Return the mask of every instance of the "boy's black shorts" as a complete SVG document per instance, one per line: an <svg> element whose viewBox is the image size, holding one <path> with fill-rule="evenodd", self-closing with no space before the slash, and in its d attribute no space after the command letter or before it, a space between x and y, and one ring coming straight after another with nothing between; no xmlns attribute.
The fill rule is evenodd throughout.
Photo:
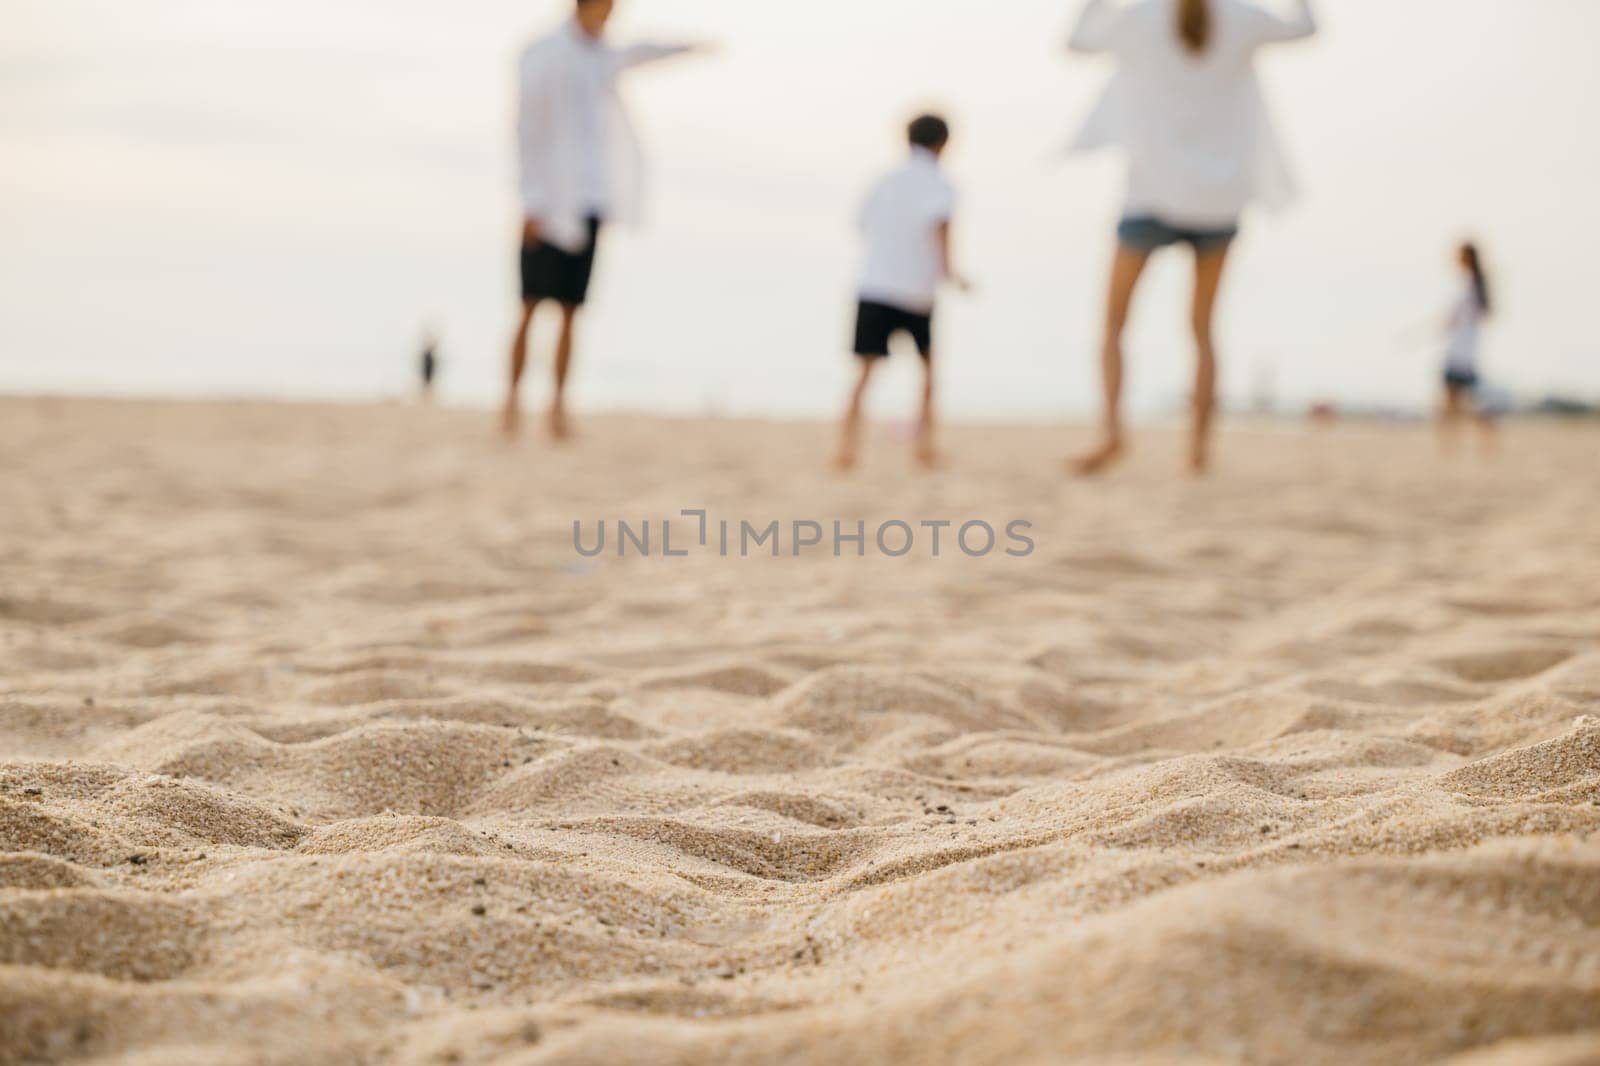
<svg viewBox="0 0 1600 1066"><path fill-rule="evenodd" d="M565 306L581 307L586 301L594 266L601 223L599 217L589 217L588 223L589 240L582 252L572 253L542 241L532 245L524 245L521 251L521 283L524 302L539 300L553 300Z"/></svg>
<svg viewBox="0 0 1600 1066"><path fill-rule="evenodd" d="M915 342L919 353L924 360L930 359L932 352L932 313L917 313L879 302L862 299L859 304L855 330L854 350L857 355L866 358L883 358L888 356L891 338L897 333L904 332Z"/></svg>

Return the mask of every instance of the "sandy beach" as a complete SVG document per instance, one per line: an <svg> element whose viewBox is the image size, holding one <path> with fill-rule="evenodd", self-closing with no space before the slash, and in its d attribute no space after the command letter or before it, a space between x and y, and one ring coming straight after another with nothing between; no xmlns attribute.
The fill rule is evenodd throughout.
<svg viewBox="0 0 1600 1066"><path fill-rule="evenodd" d="M1102 483L1068 482L1059 461L1088 437L1057 429L957 427L940 474L914 475L906 443L877 428L858 476L842 482L822 467L832 438L822 425L605 418L582 421L579 447L500 446L485 415L436 410L0 399L0 1060L165 1064L891 1062L1596 1063L1600 1046L1600 431L1535 423L1510 426L1496 462L1441 461L1426 427L1232 425L1210 481L1181 477L1182 434L1141 431L1130 466ZM780 552L720 553L719 522L779 523ZM617 520L655 523L651 557L616 557ZM999 531L997 547L974 558L949 539L977 521ZM903 558L882 553L874 533L901 520L917 538ZM833 522L868 530L867 558L827 543ZM574 549L573 522L591 539L604 519L613 539L594 559ZM817 522L825 544L793 554L795 522ZM1033 550L1011 556L1005 528L1020 520ZM936 558L921 523L951 522Z"/></svg>

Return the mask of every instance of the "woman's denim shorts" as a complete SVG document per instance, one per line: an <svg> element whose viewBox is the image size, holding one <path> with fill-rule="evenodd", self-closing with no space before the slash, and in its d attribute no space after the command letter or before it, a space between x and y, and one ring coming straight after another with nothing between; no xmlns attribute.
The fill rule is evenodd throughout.
<svg viewBox="0 0 1600 1066"><path fill-rule="evenodd" d="M1118 226L1118 241L1124 248L1149 253L1180 243L1189 244L1197 254L1205 255L1225 250L1239 233L1238 224L1212 229L1198 229L1172 225L1158 218L1146 216L1124 218Z"/></svg>

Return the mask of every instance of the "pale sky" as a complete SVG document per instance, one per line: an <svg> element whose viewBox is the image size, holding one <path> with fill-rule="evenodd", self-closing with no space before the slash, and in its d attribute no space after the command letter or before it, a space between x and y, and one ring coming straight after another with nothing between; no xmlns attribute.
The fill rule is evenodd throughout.
<svg viewBox="0 0 1600 1066"><path fill-rule="evenodd" d="M407 389L421 323L440 325L449 398L487 403L498 390L516 298L511 66L521 44L568 13L568 0L484 0L452 5L402 0L6 0L0 77L0 389L371 398ZM860 193L902 153L902 122L922 105L945 109L956 129L948 166L963 195L958 240L979 292L947 300L940 315L945 401L957 414L1042 417L1085 413L1096 396L1093 351L1121 186L1115 160L1054 158L1107 75L1101 63L1066 57L1061 45L1078 5L1060 0L806 0L621 0L615 35L715 40L718 55L640 71L629 84L654 170L646 227L607 239L576 385L579 406L827 415L843 392L858 249L851 223ZM1425 406L1437 377L1437 344L1397 339L1406 326L1442 315L1453 289L1452 244L1468 233L1483 242L1503 305L1485 355L1491 380L1528 395L1556 389L1600 394L1600 318L1593 312L1591 251L1600 235L1600 80L1593 59L1600 9L1592 0L1323 0L1323 38L1274 53L1265 70L1304 193L1290 212L1247 222L1223 312L1225 388L1242 401L1269 375L1284 402L1323 398ZM1146 409L1168 403L1186 388L1185 261L1175 253L1148 281L1130 343L1133 397ZM888 382L878 389L880 410L910 406ZM889 380L909 387L915 362L903 358Z"/></svg>

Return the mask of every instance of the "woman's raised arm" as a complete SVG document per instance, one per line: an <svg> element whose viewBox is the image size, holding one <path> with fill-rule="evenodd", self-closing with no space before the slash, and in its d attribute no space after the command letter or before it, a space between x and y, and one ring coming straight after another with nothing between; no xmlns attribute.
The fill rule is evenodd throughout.
<svg viewBox="0 0 1600 1066"><path fill-rule="evenodd" d="M1123 20L1124 13L1109 0L1088 0L1067 43L1067 47L1070 52L1085 54L1099 53L1113 50L1116 46L1119 28Z"/></svg>
<svg viewBox="0 0 1600 1066"><path fill-rule="evenodd" d="M1318 28L1310 0L1294 0L1294 10L1286 15L1258 8L1258 26L1257 35L1260 43L1281 43L1307 38L1316 34Z"/></svg>

